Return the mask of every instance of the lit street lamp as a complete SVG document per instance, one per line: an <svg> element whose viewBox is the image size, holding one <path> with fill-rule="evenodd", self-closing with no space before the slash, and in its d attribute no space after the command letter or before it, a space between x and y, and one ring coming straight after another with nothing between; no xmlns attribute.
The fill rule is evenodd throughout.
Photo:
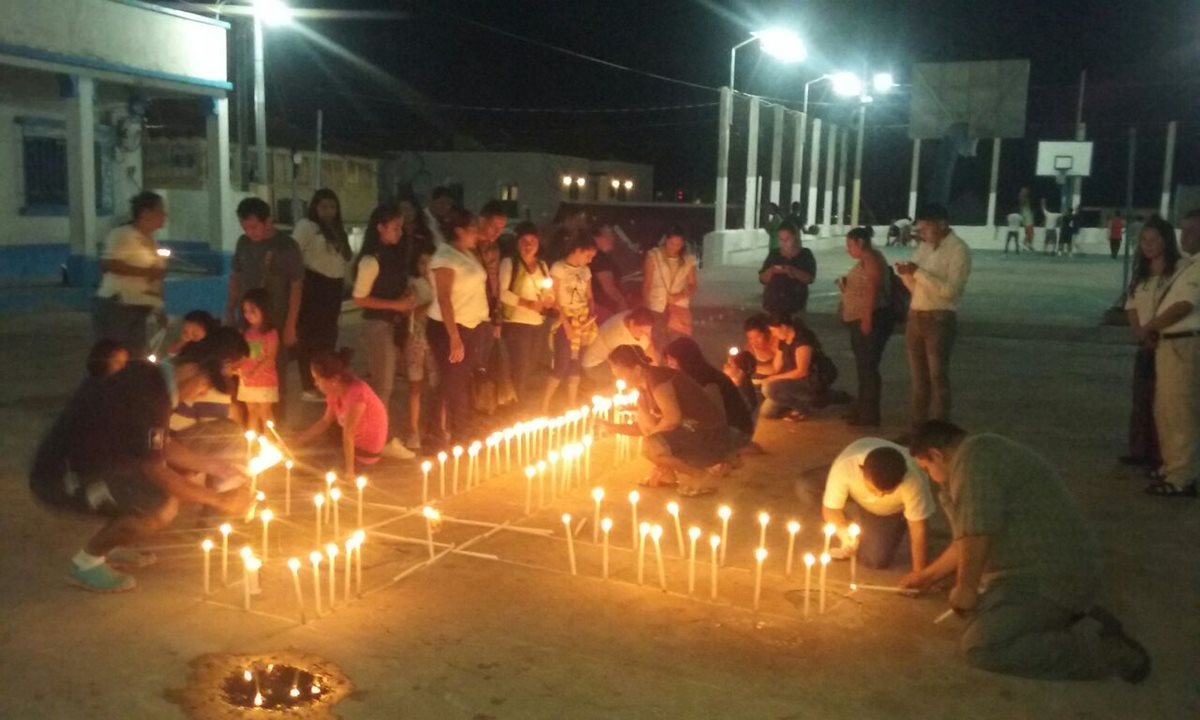
<svg viewBox="0 0 1200 720"><path fill-rule="evenodd" d="M268 180L266 125L265 68L263 26L283 26L291 23L293 19L290 8L281 0L252 0L254 51L254 101L255 111L256 179L259 184L266 184Z"/></svg>

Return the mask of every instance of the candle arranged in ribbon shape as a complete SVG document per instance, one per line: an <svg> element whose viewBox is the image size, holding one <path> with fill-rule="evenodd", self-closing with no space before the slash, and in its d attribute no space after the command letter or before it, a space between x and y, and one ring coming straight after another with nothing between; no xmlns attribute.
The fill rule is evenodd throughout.
<svg viewBox="0 0 1200 720"><path fill-rule="evenodd" d="M720 561L721 565L724 566L727 554L728 540L728 527L732 512L731 508L726 505L718 507L718 515L722 524L722 528L720 538L721 542Z"/></svg>
<svg viewBox="0 0 1200 720"><path fill-rule="evenodd" d="M801 528L799 521L792 520L788 522L786 527L789 535L785 567L785 576L789 578L791 577L793 562L794 548L796 536Z"/></svg>
<svg viewBox="0 0 1200 720"><path fill-rule="evenodd" d="M289 559L287 563L293 579L293 585L301 624L306 624L306 618L304 610L304 604L301 585L299 577L299 572L301 564L299 559L294 557Z"/></svg>
<svg viewBox="0 0 1200 720"><path fill-rule="evenodd" d="M571 515L568 513L564 513L561 518L563 523L567 542L570 569L573 576L577 574L575 554L573 542L573 535L571 525Z"/></svg>
<svg viewBox="0 0 1200 720"><path fill-rule="evenodd" d="M603 571L602 576L606 581L609 576L609 542L610 532L613 526L612 518L606 517L601 520L601 529L603 533L602 566Z"/></svg>

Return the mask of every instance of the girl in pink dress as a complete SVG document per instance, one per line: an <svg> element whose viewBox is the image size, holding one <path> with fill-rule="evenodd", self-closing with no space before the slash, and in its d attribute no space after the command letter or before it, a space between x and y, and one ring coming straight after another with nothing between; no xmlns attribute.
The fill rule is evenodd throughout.
<svg viewBox="0 0 1200 720"><path fill-rule="evenodd" d="M269 323L269 302L265 289L253 289L243 296L241 307L244 324L243 335L250 349L250 355L236 368L240 381L237 399L245 404L247 409L247 428L261 434L266 431L266 422L273 420L273 404L279 401L278 374L276 368L276 357L279 350L279 334Z"/></svg>

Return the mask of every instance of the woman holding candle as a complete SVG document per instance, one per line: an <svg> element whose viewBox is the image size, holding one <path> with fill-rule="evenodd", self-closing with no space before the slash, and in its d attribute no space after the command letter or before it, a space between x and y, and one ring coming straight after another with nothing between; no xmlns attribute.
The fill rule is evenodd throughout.
<svg viewBox="0 0 1200 720"><path fill-rule="evenodd" d="M504 257L499 264L500 299L503 321L502 337L509 356L513 388L519 403L528 404L527 384L530 374L540 366L540 357L537 352L538 342L544 340L542 329L545 311L553 305L553 297L549 287L552 283L548 266L538 258L539 242L536 228L533 223L525 222L516 227L517 253L515 258Z"/></svg>
<svg viewBox="0 0 1200 720"><path fill-rule="evenodd" d="M893 331L895 314L891 306L890 295L893 279L886 260L880 251L871 246L872 228L865 226L852 228L846 236L847 255L859 262L843 277L838 279L837 284L841 292L840 319L850 333L851 345L855 359L858 388L856 406L846 418L851 426L880 426L881 379L880 364L885 346Z"/></svg>
<svg viewBox="0 0 1200 720"><path fill-rule="evenodd" d="M692 322L690 300L697 290L696 259L688 250L682 229L674 225L665 234L659 247L651 249L646 255L643 265L643 303L656 314L656 347L663 348L670 337L692 334Z"/></svg>
<svg viewBox="0 0 1200 720"><path fill-rule="evenodd" d="M592 306L590 262L596 253L595 241L589 237L580 237L573 241L565 258L555 263L551 269L554 297L554 307L558 314L552 330L554 354L554 371L546 386L542 410L543 414L550 414L549 408L555 392L564 380L567 384L567 407L575 407L582 370L582 356L586 348L596 339L597 325Z"/></svg>
<svg viewBox="0 0 1200 720"><path fill-rule="evenodd" d="M388 436L388 418L383 403L366 382L354 375L349 368L351 351L344 349L338 353L322 353L311 359L311 370L315 385L326 398L326 409L321 418L302 433L293 443L293 447L301 448L312 444L322 437L335 422L341 429L341 449L345 477L353 477L363 469L377 463L382 455Z"/></svg>

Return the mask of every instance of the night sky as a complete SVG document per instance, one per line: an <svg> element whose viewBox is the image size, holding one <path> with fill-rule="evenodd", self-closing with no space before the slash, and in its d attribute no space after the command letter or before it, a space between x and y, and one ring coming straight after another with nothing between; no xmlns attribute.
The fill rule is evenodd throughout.
<svg viewBox="0 0 1200 720"><path fill-rule="evenodd" d="M891 70L902 87L872 105L868 118L863 201L881 217L904 205L911 147L907 137L909 68L916 62L1028 58L1031 62L1027 140L1006 142L1001 180L1002 210L1019 185L1030 182L1037 140L1071 138L1080 70L1088 70L1084 119L1096 144L1093 178L1085 185L1085 204L1123 203L1128 128L1135 123L1139 132L1136 201L1156 205L1161 179L1166 120L1180 120L1177 181L1200 183L1200 24L1200 3L1177 0L1116 1L838 0L768 3L714 2L710 0L606 0L602 2L543 0L440 0L433 2L294 0L293 7L402 10L404 17L392 20L303 21L308 28L366 61L358 64L296 29L270 29L266 45L271 142L311 146L316 109L323 108L329 146L361 151L479 146L494 149L532 149L649 163L656 166L656 189L669 199L678 190L710 201L715 173L717 93L708 89L727 83L729 49L754 29L777 24L796 29L807 42L810 58L802 65L780 65L751 45L738 52L738 90L798 102L805 81L832 69ZM960 162L955 194L986 195L989 143L980 143L980 157ZM821 116L844 125L852 107L820 89L815 85L813 99ZM536 43L544 43L699 86L664 81L555 52ZM744 173L744 126L735 135L733 175ZM1036 195L1055 193L1052 179L1034 184ZM770 143L762 141L761 169Z"/></svg>

